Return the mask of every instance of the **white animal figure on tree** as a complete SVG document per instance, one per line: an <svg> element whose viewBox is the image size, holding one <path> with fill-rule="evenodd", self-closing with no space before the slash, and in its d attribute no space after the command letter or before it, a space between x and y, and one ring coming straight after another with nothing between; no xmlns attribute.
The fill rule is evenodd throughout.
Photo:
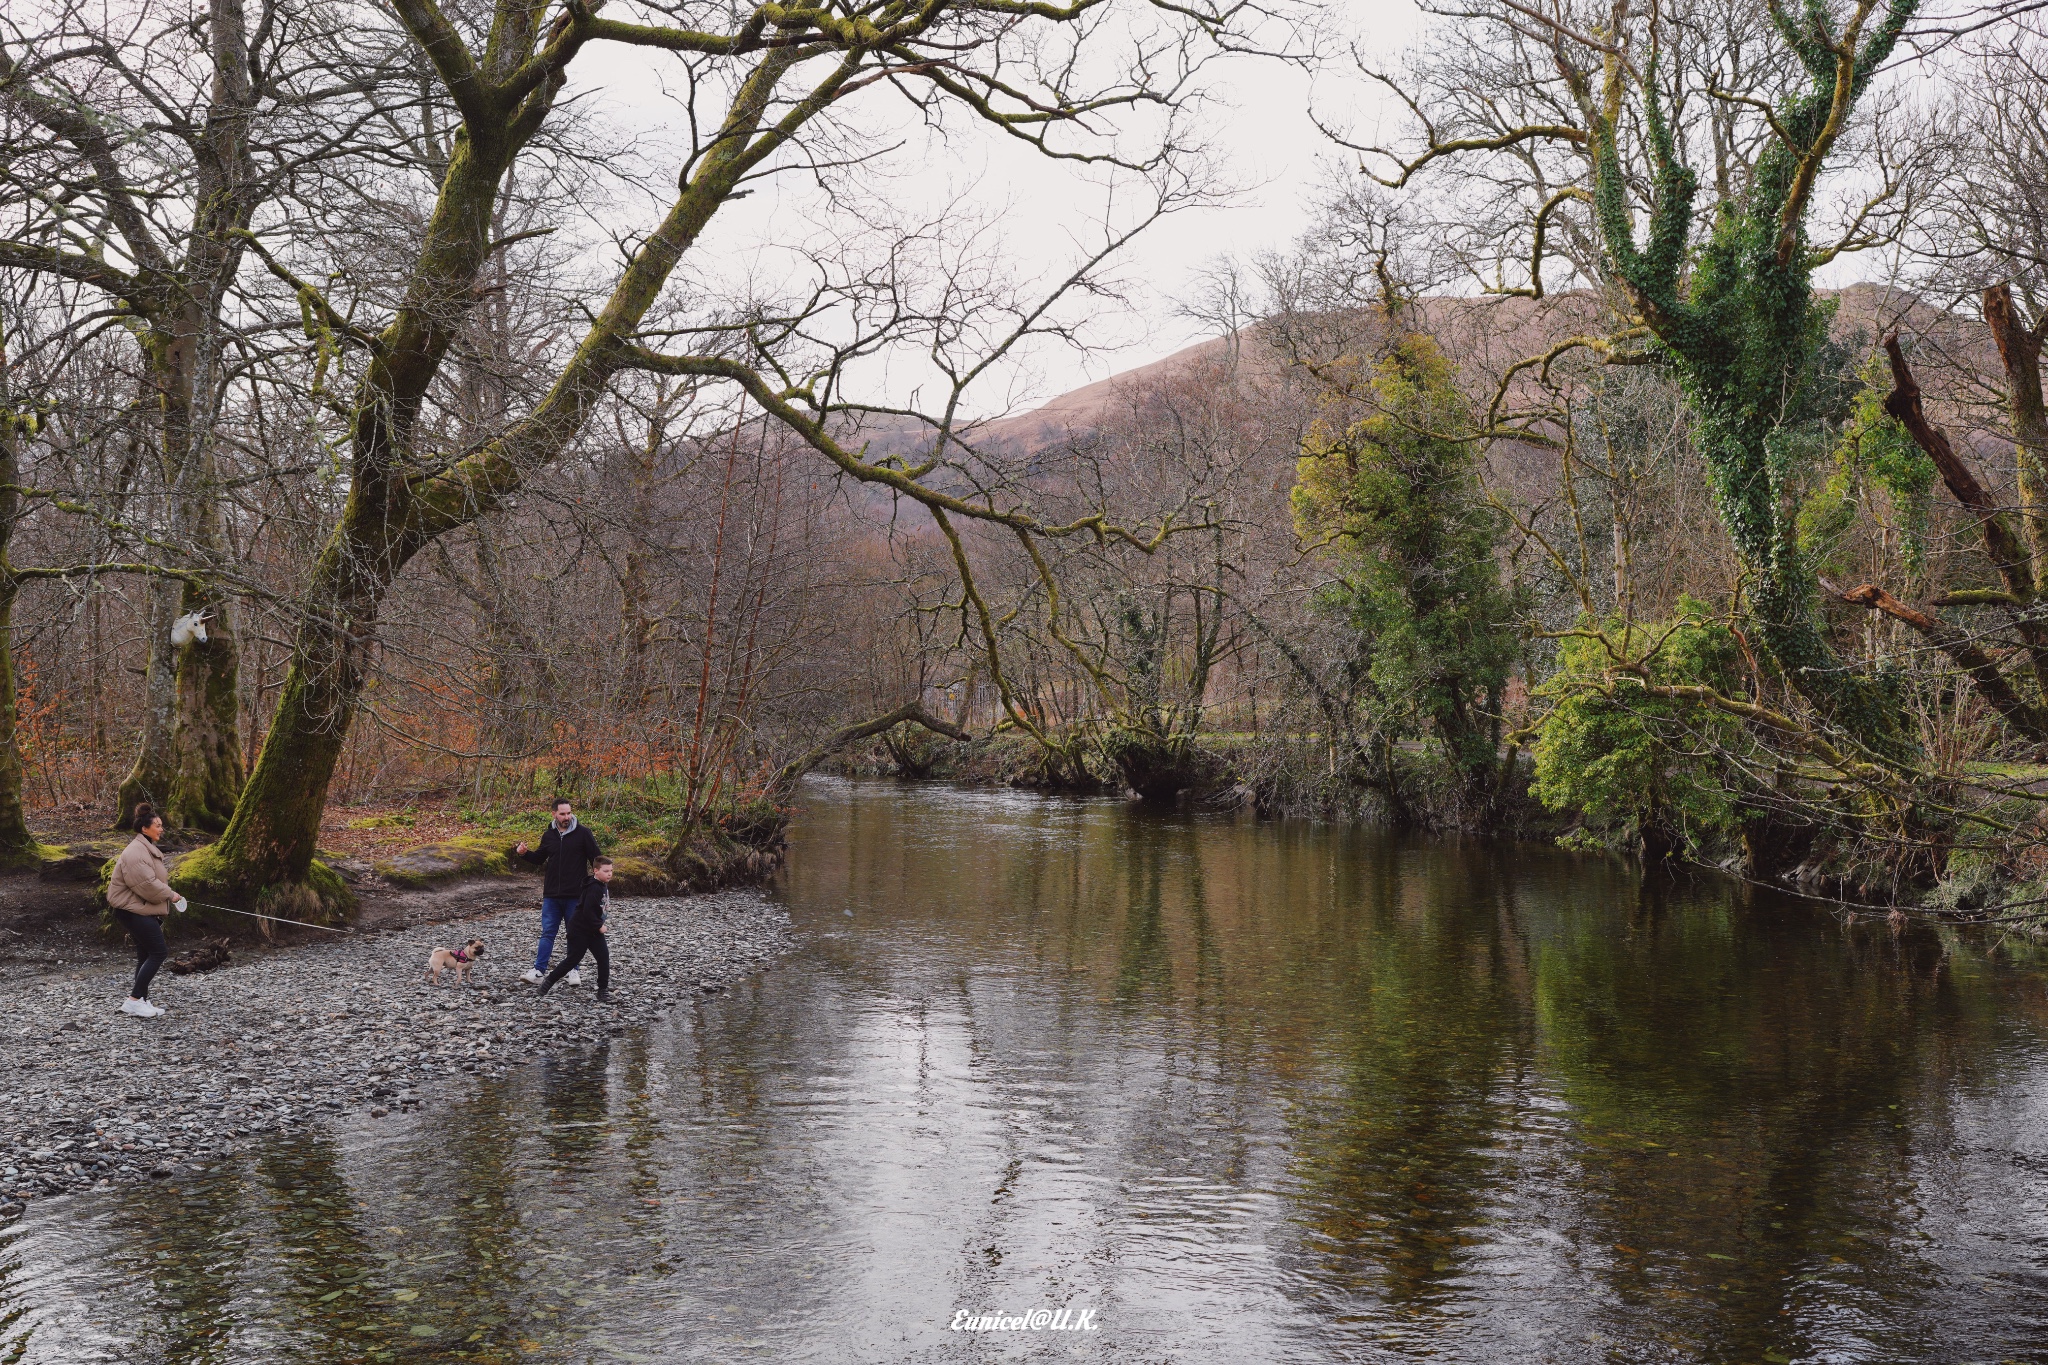
<svg viewBox="0 0 2048 1365"><path fill-rule="evenodd" d="M177 618L171 626L171 639L174 647L181 648L189 643L205 644L209 640L204 623L212 617L211 611L202 610L188 613Z"/></svg>

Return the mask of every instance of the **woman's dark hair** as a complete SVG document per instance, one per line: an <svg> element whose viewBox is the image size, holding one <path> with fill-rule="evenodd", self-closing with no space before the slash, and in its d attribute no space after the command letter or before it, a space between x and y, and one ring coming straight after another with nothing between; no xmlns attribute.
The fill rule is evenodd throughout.
<svg viewBox="0 0 2048 1365"><path fill-rule="evenodd" d="M160 817L150 802L140 802L134 808L132 817L131 828L139 834Z"/></svg>

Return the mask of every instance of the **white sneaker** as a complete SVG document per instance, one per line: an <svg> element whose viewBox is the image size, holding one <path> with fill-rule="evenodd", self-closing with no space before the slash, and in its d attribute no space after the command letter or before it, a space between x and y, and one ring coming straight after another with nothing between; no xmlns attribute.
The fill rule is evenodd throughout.
<svg viewBox="0 0 2048 1365"><path fill-rule="evenodd" d="M145 999L131 998L125 1000L121 1008L121 1012L135 1017L148 1018L158 1017L164 1013L162 1009L155 1006Z"/></svg>
<svg viewBox="0 0 2048 1365"><path fill-rule="evenodd" d="M537 969L529 968L523 975L521 979L528 983L539 983L543 978L543 974Z"/></svg>
<svg viewBox="0 0 2048 1365"><path fill-rule="evenodd" d="M567 973L566 980L567 984L574 985L580 985L581 981L580 971L573 969Z"/></svg>

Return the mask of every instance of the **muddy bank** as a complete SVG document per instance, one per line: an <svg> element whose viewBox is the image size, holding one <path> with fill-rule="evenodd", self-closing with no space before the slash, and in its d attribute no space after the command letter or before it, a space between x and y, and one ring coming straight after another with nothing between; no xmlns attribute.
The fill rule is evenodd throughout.
<svg viewBox="0 0 2048 1365"><path fill-rule="evenodd" d="M256 1134L345 1112L378 1115L462 1096L471 1082L541 1055L583 1048L659 1016L680 999L718 991L766 965L790 946L789 919L780 908L754 893L618 900L612 917L613 1004L594 1002L595 972L541 1000L517 977L532 961L539 916L522 885L484 884L374 900L353 933L274 946L236 943L230 965L201 975L160 974L151 996L166 1014L146 1021L121 1014L131 957L96 940L44 935L38 951L79 953L79 960L41 969L19 960L3 982L8 1067L0 1077L0 1216L11 1216L30 1198L119 1181L162 1179L218 1161ZM434 987L421 979L428 953L472 938L487 944L476 985Z"/></svg>

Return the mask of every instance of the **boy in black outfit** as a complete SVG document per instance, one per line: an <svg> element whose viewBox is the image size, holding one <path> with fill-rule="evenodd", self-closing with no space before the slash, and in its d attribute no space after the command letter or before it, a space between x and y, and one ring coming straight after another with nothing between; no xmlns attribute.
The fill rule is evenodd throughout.
<svg viewBox="0 0 2048 1365"><path fill-rule="evenodd" d="M579 965L586 952L595 957L598 973L597 1002L609 1004L609 954L605 936L608 932L609 883L613 875L613 864L611 858L600 856L594 860L592 872L567 923L567 941L563 957L542 980L537 996L545 996L561 978Z"/></svg>

